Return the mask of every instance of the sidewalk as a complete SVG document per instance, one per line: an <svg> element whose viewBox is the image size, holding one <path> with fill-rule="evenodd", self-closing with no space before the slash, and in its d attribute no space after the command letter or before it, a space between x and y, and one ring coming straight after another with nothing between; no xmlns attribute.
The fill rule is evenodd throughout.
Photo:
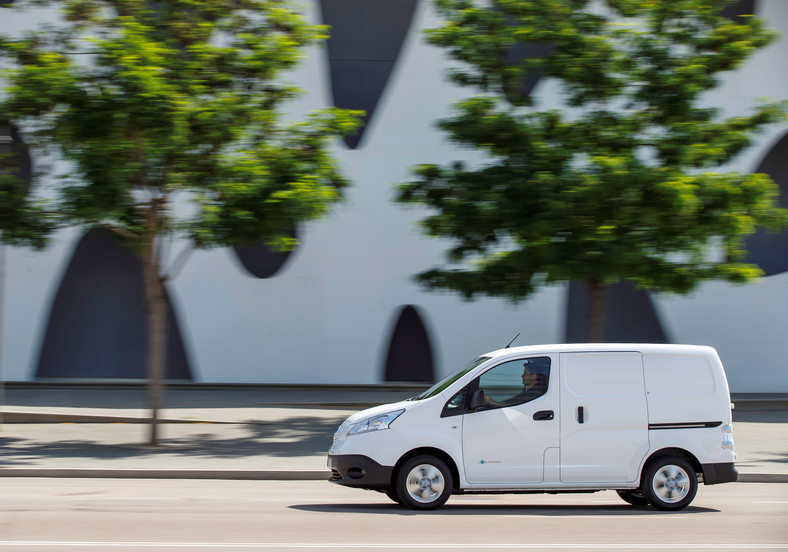
<svg viewBox="0 0 788 552"><path fill-rule="evenodd" d="M412 396L417 390L404 386L351 386L347 387L291 386L169 389L166 396L167 408L161 411L160 447L147 446L149 429L144 390L117 386L90 386L83 388L36 387L7 389L2 410L4 422L0 430L0 477L118 477L256 479L328 479L325 457L335 429L341 421L355 410ZM741 482L788 482L788 408L783 404L766 404L762 402L738 403L734 415L737 462Z"/></svg>

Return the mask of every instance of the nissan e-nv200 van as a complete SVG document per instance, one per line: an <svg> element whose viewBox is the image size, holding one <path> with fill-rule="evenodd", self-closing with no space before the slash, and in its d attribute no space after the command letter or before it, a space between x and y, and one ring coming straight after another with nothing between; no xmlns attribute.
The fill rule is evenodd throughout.
<svg viewBox="0 0 788 552"><path fill-rule="evenodd" d="M695 497L699 481L707 485L737 481L729 390L722 363L715 349L703 346L638 344L565 344L506 348L480 356L411 399L358 412L347 418L336 431L327 461L333 483L384 492L394 501L415 509L439 508L454 493L582 492L613 489L629 504L648 504L660 510L681 510Z"/></svg>

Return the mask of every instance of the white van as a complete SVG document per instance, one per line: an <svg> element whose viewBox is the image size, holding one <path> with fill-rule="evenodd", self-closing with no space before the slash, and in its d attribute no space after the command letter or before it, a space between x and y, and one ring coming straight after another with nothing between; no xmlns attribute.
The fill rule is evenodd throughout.
<svg viewBox="0 0 788 552"><path fill-rule="evenodd" d="M348 417L336 431L327 462L332 474L330 481L343 485L385 492L392 500L419 510L442 506L452 493L477 493L578 492L615 489L625 502L668 510L681 510L693 500L700 480L706 485L737 481L729 390L721 360L713 348L703 346L638 344L566 344L507 348L482 355L412 399L367 409Z"/></svg>

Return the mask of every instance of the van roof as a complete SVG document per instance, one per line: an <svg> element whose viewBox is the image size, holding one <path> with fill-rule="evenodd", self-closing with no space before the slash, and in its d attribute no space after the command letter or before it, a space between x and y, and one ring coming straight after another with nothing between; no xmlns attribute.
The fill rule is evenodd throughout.
<svg viewBox="0 0 788 552"><path fill-rule="evenodd" d="M533 345L513 347L492 351L480 356L487 356L493 358L511 355L521 355L576 352L636 352L658 354L693 354L706 356L710 355L717 356L716 350L709 346L677 344L650 344L628 343L583 343L579 344L555 344Z"/></svg>

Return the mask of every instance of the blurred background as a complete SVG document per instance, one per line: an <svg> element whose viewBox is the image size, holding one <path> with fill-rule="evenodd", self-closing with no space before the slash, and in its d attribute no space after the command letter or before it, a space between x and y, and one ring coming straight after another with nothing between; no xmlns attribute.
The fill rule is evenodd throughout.
<svg viewBox="0 0 788 552"><path fill-rule="evenodd" d="M519 332L515 345L586 340L583 287L574 284L546 287L516 307L502 299L478 299L469 302L454 294L425 291L411 277L439 261L447 243L423 237L415 224L426 212L393 203L394 185L412 180L410 168L421 163L480 162L480 153L457 149L434 125L435 120L449 115L451 104L468 94L443 78L449 63L443 51L423 41L422 30L440 23L430 3L422 0L316 0L308 5L310 21L333 26L328 45L308 47L303 64L287 78L306 91L292 108L298 113L331 106L366 110L366 124L357 135L335 143L332 150L351 185L345 192L346 199L324 219L291 230L301 243L291 252L276 252L263 245L194 252L179 275L167 284L170 327L167 378L173 382L371 384L390 382L432 382L484 352L503 347ZM102 231L59 230L44 251L2 246L2 379L9 382L52 381L135 381L145 379L142 269L135 256ZM688 296L654 295L620 284L610 288L605 340L707 344L719 350L734 393L788 393L788 369L784 345L788 331L788 233L753 236L748 245L752 259L763 267L766 277L741 287L712 281ZM788 99L788 73L784 70L788 44L788 2L758 1L735 3L734 13L755 13L782 36L750 59L742 69L724 75L722 85L707 98L730 116L741 114L758 98ZM768 173L788 193L788 123L759 136L755 145L739 156L731 170ZM20 12L4 9L0 33L14 33L57 18L53 9L41 8ZM30 160L22 177L26 178L43 163L57 165L58 159L31 156L19 136L7 128L2 143ZM548 107L558 98L554 83L536 79L530 94ZM173 257L184 244L169 245Z"/></svg>

